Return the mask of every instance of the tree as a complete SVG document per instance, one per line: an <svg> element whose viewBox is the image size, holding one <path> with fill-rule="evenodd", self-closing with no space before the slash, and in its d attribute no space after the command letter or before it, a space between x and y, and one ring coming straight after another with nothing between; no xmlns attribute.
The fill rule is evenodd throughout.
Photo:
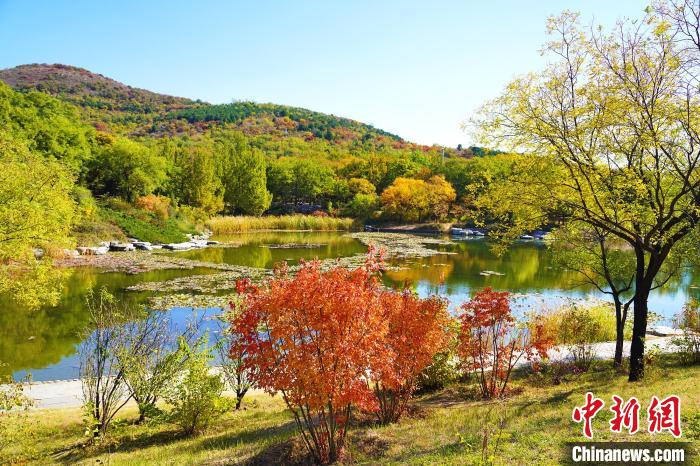
<svg viewBox="0 0 700 466"><path fill-rule="evenodd" d="M166 391L174 382L180 373L186 358L186 354L179 345L166 313L158 311L148 311L146 315L124 325L123 332L123 343L118 346L117 357L123 372L124 381L139 410L138 423L144 422L146 418L160 413L156 404ZM187 341L193 338L192 328L188 328L182 336Z"/></svg>
<svg viewBox="0 0 700 466"><path fill-rule="evenodd" d="M185 355L185 362L182 367L183 374L166 392L165 399L172 407L169 417L174 422L180 426L186 435L191 435L204 429L214 420L221 416L229 409L230 405L222 395L224 385L220 375L210 373L209 362L213 357L211 349L206 346L207 337L205 336L198 340L193 348L188 344L185 338L180 338L180 349Z"/></svg>
<svg viewBox="0 0 700 466"><path fill-rule="evenodd" d="M416 388L418 376L432 362L433 357L446 346L448 336L446 330L449 320L446 300L436 297L420 298L410 290L399 291L386 290L381 293L380 299L385 321L390 324L385 338L383 347L371 370L371 382L378 403L377 416L380 423L385 424L397 422L406 409L407 404Z"/></svg>
<svg viewBox="0 0 700 466"><path fill-rule="evenodd" d="M348 188L352 194L376 194L376 188L371 182L366 179L362 178L350 178L348 181Z"/></svg>
<svg viewBox="0 0 700 466"><path fill-rule="evenodd" d="M190 206L199 208L210 215L216 214L222 211L224 207L224 188L217 172L216 161L214 154L208 147L194 147L181 149L177 155L175 165L177 171L172 178L173 190L176 196L181 202Z"/></svg>
<svg viewBox="0 0 700 466"><path fill-rule="evenodd" d="M126 405L130 398L124 377L124 369L118 357L123 348L123 330L119 323L123 316L113 297L103 287L97 296L90 292L87 297L87 307L90 317L90 322L86 329L87 336L83 341L79 349L80 361L79 372L83 394L83 407L90 420L89 431L95 438L104 436L118 411Z"/></svg>
<svg viewBox="0 0 700 466"><path fill-rule="evenodd" d="M71 194L74 187L72 175L58 162L45 158L30 151L25 141L0 129L0 223L0 292L9 294L14 300L33 308L46 303L55 303L60 295L59 285L63 274L52 268L49 258L36 260L33 248L52 246L58 247L70 245L69 233L74 222L75 204Z"/></svg>
<svg viewBox="0 0 700 466"><path fill-rule="evenodd" d="M546 46L546 50L555 60L542 73L530 74L509 84L504 94L486 105L476 123L483 140L492 145L506 144L524 154L513 170L509 188L502 186L488 202L493 211L510 220L508 236L539 223L554 209L565 211L565 221L594 228L627 244L634 253L634 318L630 359L630 382L642 379L644 371L644 344L648 318L648 297L652 289L663 284L665 277L659 277L660 270L697 228L700 203L700 185L698 139L698 93L690 78L694 73L688 51L674 40L667 24L656 22L620 23L612 35L599 30L586 34L577 27L577 15L567 12L548 22L548 31L558 37Z"/></svg>
<svg viewBox="0 0 700 466"><path fill-rule="evenodd" d="M236 396L235 410L240 410L244 398L248 391L252 386L252 381L255 375L256 368L246 364L246 361L249 355L247 348L238 344L242 336L235 332L231 327L225 328L223 322L234 320L230 313L226 313L222 318L219 329L222 336L216 346L220 358L222 375L229 388L235 392ZM235 311L237 302L233 301L230 303L231 311Z"/></svg>
<svg viewBox="0 0 700 466"><path fill-rule="evenodd" d="M272 195L267 189L266 162L261 152L252 148L241 134L236 134L232 137L218 140L218 147L220 163L220 175L224 188L224 201L228 210L232 212L237 210L246 214L258 216L263 214L270 206L272 199Z"/></svg>
<svg viewBox="0 0 700 466"><path fill-rule="evenodd" d="M475 294L473 298L461 306L463 312L460 317L462 324L460 335L459 353L464 367L469 371L477 375L483 397L487 399L500 398L507 394L507 386L513 370L521 359L545 358L551 342L538 325L519 326L512 315L509 302L509 292L496 292L488 287Z"/></svg>
<svg viewBox="0 0 700 466"><path fill-rule="evenodd" d="M355 270L336 268L323 272L317 262L303 264L295 277L288 276L285 268L277 268L275 278L262 286L245 285L239 288L245 291L245 297L232 324L234 329L243 338L231 349L234 355L245 349L248 355L246 366L257 370L253 379L254 385L271 393L281 393L300 430L307 449L318 463L334 462L341 456L348 426L353 407L374 411L377 403L364 377L373 358L377 358L388 324L382 317L378 298L380 286L376 272L377 264L370 259L366 265Z"/></svg>
<svg viewBox="0 0 700 466"><path fill-rule="evenodd" d="M386 215L406 221L422 221L431 214L435 219L442 219L447 215L450 205L456 200L456 193L450 184L441 176L433 176L427 181L416 179L399 177L386 189L381 193L381 202Z"/></svg>
<svg viewBox="0 0 700 466"><path fill-rule="evenodd" d="M550 244L554 254L554 261L565 268L577 272L585 282L595 287L598 291L611 297L614 305L616 318L616 342L614 360L615 367L622 367L625 324L626 324L629 307L632 303L635 267L634 266L634 256L617 245L600 229L595 227L582 230L574 224L568 224L554 232L554 241Z"/></svg>
<svg viewBox="0 0 700 466"><path fill-rule="evenodd" d="M129 201L134 201L137 197L150 194L163 185L166 179L166 160L145 145L123 138L119 138L113 141L106 142L97 153L95 159L91 161L89 173L89 182L91 190L95 193L117 196Z"/></svg>

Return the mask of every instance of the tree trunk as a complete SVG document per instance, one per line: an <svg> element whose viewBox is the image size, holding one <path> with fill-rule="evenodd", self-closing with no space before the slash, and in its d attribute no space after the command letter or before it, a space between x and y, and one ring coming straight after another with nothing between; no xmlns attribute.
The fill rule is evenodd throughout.
<svg viewBox="0 0 700 466"><path fill-rule="evenodd" d="M622 366L623 351L624 337L624 325L625 323L622 311L622 303L617 299L615 300L616 322L616 342L614 360L614 368L621 368Z"/></svg>
<svg viewBox="0 0 700 466"><path fill-rule="evenodd" d="M644 362L645 340L648 316L648 303L649 287L644 287L644 289L637 289L634 298L634 317L630 357L630 366L629 381L632 382L642 380L644 373Z"/></svg>

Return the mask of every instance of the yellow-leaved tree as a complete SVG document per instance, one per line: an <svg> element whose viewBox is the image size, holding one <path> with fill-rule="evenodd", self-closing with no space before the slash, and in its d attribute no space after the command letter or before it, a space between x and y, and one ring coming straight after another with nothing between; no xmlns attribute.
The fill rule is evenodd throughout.
<svg viewBox="0 0 700 466"><path fill-rule="evenodd" d="M505 148L522 154L505 183L497 183L481 200L481 206L501 221L500 237L512 238L520 232L538 227L553 211L576 229L593 231L623 243L633 251L634 260L625 276L633 276L633 325L629 381L639 380L644 374L644 344L648 318L648 297L653 289L664 285L669 276L663 269L684 249L697 229L700 216L700 132L697 60L692 60L697 51L678 42L671 24L650 14L642 21L621 21L611 33L595 27L589 33L578 26L578 14L565 12L547 23L552 39L544 48L550 62L541 72L529 74L510 83L501 96L486 104L474 122L482 142L493 147Z"/></svg>
<svg viewBox="0 0 700 466"><path fill-rule="evenodd" d="M0 228L0 292L29 307L36 307L42 304L53 304L57 301L59 290L56 285L63 273L52 267L49 257L37 258L40 254L38 248L43 249L70 246L69 234L76 206L70 194L74 186L72 176L61 163L30 151L25 141L0 129Z"/></svg>

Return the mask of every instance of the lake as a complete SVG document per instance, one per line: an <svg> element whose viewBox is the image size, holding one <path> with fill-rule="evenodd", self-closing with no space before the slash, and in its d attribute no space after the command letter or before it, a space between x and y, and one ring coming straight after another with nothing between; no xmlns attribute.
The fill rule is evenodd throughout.
<svg viewBox="0 0 700 466"><path fill-rule="evenodd" d="M383 278L386 284L397 286L409 285L422 295L439 294L450 298L453 307L467 299L472 291L488 286L517 294L519 310L555 306L563 300L604 297L589 286L581 286L574 274L556 269L544 244L533 240L515 243L500 257L493 254L484 239L469 239L432 247L451 254L396 260L390 263L399 269L385 271ZM60 302L56 307L30 311L18 307L7 300L0 300L0 361L6 364L0 370L19 379L31 372L33 380L39 381L77 378L78 372L77 349L88 317L85 303L86 294L92 289L106 288L120 300L131 306L145 305L153 293L126 291L127 287L137 284L219 272L208 268L161 270L136 274L104 273L92 267L73 268L66 281ZM233 247L218 247L171 253L177 257L219 264L228 264L271 269L275 263L286 260L292 266L302 259L346 257L364 253L366 246L340 232L259 232L213 238L228 243ZM667 324L690 296L700 297L700 272L689 269L650 297L650 309L661 316ZM169 311L176 326L183 327L191 319L204 319L205 326L214 337L218 330L213 321L205 319L219 313L218 309L196 310L177 306ZM481 275L485 271L493 271L500 275Z"/></svg>

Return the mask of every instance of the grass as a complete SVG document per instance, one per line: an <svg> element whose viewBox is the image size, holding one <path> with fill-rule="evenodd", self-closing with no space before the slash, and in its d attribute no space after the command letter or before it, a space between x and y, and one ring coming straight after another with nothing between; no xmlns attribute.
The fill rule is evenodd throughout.
<svg viewBox="0 0 700 466"><path fill-rule="evenodd" d="M348 218L322 217L310 215L285 215L281 216L266 216L262 217L246 216L218 216L209 220L204 224L215 234L226 234L260 230L351 230L355 225L355 220Z"/></svg>
<svg viewBox="0 0 700 466"><path fill-rule="evenodd" d="M649 441L653 438L646 431L646 407L652 394L662 397L673 393L682 397L683 441L700 445L700 392L696 389L700 376L700 366L678 366L675 357L668 356L658 361L643 383L629 384L625 376L614 371L608 363L597 363L589 373L570 377L560 385L554 385L546 378L522 375L513 382L519 393L503 402L483 402L469 395L471 387L459 385L416 399L410 415L397 424L383 427L367 422L356 421L350 432L345 463L364 464L476 464L481 457L485 431L489 431L488 452L494 455L496 464L528 464L539 465L560 464L566 441L582 441L581 426L570 421L573 407L582 404L585 391L592 391L608 404L593 422L595 440L634 441ZM304 454L291 417L280 399L258 394L249 400L245 411L228 414L202 435L186 438L180 436L171 424L133 425L136 409L130 409L122 414L109 439L102 445L83 448L82 426L79 409L45 410L29 413L26 435L0 454L0 464L21 456L27 464L217 464L288 464L303 460ZM626 398L636 396L642 405L640 413L640 431L633 436L611 433L607 427L612 393ZM656 441L673 441L669 433L653 437ZM502 438L496 451L493 438L499 434Z"/></svg>
<svg viewBox="0 0 700 466"><path fill-rule="evenodd" d="M186 241L187 239L177 222L173 219L163 220L158 219L153 216L141 211L139 216L133 215L129 213L103 207L100 211L102 218L117 225L127 236L154 243L174 243Z"/></svg>

